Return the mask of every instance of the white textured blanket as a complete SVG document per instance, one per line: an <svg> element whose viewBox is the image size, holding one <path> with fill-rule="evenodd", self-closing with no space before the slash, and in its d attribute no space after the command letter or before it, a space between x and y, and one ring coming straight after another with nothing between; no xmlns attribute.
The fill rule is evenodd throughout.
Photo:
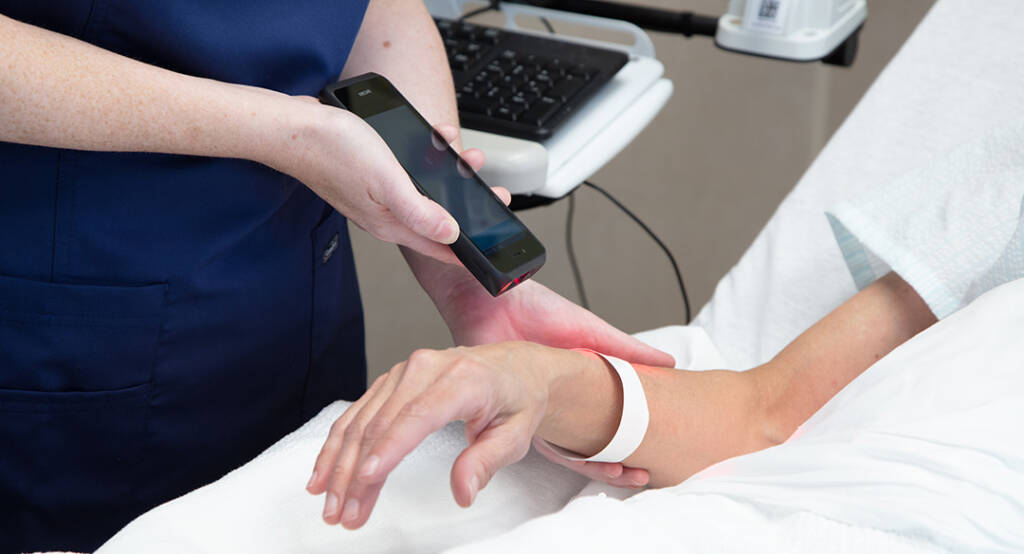
<svg viewBox="0 0 1024 554"><path fill-rule="evenodd" d="M253 460L215 482L154 509L129 524L99 550L100 554L262 552L334 553L339 552L430 552L497 535L533 518L559 510L583 489L588 480L531 452L524 460L497 473L469 510L456 506L449 488L450 465L466 445L461 425L453 424L432 435L391 474L368 525L356 532L322 523L323 496L311 497L304 489L315 458L328 433L329 427L350 403L337 402ZM642 338L668 351L684 366L710 369L723 364L703 330L677 326L640 334ZM622 497L633 491L613 491Z"/></svg>

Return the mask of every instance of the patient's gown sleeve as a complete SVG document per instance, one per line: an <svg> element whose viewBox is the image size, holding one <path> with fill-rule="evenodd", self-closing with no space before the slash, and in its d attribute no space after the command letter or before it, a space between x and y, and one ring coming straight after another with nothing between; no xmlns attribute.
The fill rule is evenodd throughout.
<svg viewBox="0 0 1024 554"><path fill-rule="evenodd" d="M954 312L991 288L1024 276L1024 124L1016 124L953 151L922 168L892 182L880 184L836 205L826 212L840 250L858 288L862 289L889 271L894 271L910 284L940 319Z"/></svg>

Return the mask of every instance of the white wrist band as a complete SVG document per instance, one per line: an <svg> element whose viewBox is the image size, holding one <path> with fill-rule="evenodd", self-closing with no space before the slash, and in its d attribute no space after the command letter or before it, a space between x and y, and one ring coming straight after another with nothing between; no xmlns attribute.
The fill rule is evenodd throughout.
<svg viewBox="0 0 1024 554"><path fill-rule="evenodd" d="M636 371L630 363L620 359L593 352L611 364L618 375L622 385L622 413L618 428L611 440L601 451L592 456L584 458L573 452L553 444L547 443L554 451L565 458L577 461L612 462L621 462L631 455L642 443L649 424L649 411L644 391Z"/></svg>

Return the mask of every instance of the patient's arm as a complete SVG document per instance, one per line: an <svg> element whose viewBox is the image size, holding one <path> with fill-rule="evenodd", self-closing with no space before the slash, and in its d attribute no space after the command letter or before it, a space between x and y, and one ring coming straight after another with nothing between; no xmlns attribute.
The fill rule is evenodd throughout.
<svg viewBox="0 0 1024 554"><path fill-rule="evenodd" d="M653 416L644 443L624 464L649 469L652 486L675 484L704 467L724 459L781 443L843 387L886 354L936 321L924 302L898 275L891 273L862 290L796 338L770 362L746 372L715 371L693 372L638 367ZM584 421L596 423L594 412L609 414L587 399L588 393L554 389L551 405L568 407L543 422L539 433L556 444L587 454L597 452L613 435L619 412L601 422L602 433L586 433ZM587 390L602 386L591 376Z"/></svg>
<svg viewBox="0 0 1024 554"><path fill-rule="evenodd" d="M620 381L602 359L593 356L527 343L503 343L442 351L419 351L383 377L335 423L314 468L319 475L331 475L325 487L311 487L311 492L328 492L324 520L354 528L365 523L389 472L430 433L453 420L465 420L469 446L455 461L450 478L455 499L467 506L498 469L523 458L534 434L585 455L599 451L613 436L621 411ZM676 484L704 467L727 458L780 443L839 390L882 356L936 321L924 303L897 275L890 274L869 286L799 336L772 361L746 372L718 371L694 372L638 366L651 411L651 422L643 443L625 464L648 469L654 486Z"/></svg>

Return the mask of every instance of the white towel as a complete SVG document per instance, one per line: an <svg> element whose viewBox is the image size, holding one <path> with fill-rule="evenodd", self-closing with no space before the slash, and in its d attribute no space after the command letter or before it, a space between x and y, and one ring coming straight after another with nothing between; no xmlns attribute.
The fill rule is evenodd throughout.
<svg viewBox="0 0 1024 554"><path fill-rule="evenodd" d="M610 492L623 498L637 491L594 484L581 494L589 479L549 462L533 451L523 460L497 473L469 510L456 506L449 488L449 474L452 463L465 446L462 424L452 424L431 435L391 473L367 526L355 532L322 523L323 496L313 497L303 490L315 458L328 433L329 427L350 403L336 402L253 460L215 482L151 510L129 524L99 549L97 554L261 552L333 553L338 552L430 552L500 534L530 519L557 511L575 496ZM680 367L708 369L724 366L703 329L672 326L642 333L640 338L673 354Z"/></svg>
<svg viewBox="0 0 1024 554"><path fill-rule="evenodd" d="M1024 276L1024 221L1021 217L1024 194L1024 124L1017 123L940 157L925 167L891 183L880 184L849 200L843 201L829 211L830 222L843 255L858 288L863 288L891 270L899 274L925 301L937 317L942 318L959 309L987 290Z"/></svg>

